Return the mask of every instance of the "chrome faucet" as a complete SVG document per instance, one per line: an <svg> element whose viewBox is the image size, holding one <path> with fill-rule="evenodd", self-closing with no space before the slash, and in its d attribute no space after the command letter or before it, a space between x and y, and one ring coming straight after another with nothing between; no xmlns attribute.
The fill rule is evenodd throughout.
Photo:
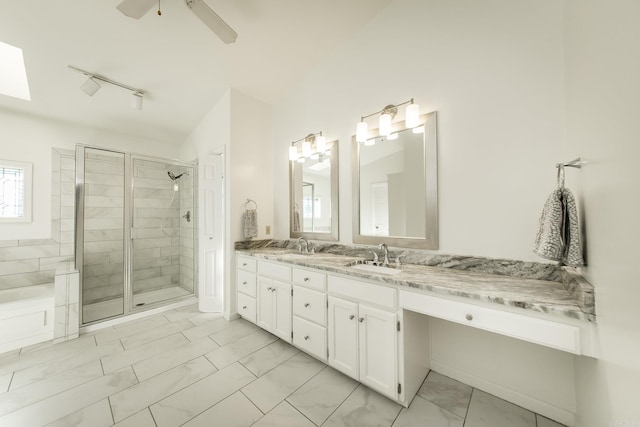
<svg viewBox="0 0 640 427"><path fill-rule="evenodd" d="M386 243L381 243L378 247L384 251L384 255L383 266L388 266L389 264L389 252Z"/></svg>
<svg viewBox="0 0 640 427"><path fill-rule="evenodd" d="M299 237L298 240L298 244L300 248L300 251L306 254L310 253L309 252L308 245L309 247L309 242L303 237ZM303 247L302 243L304 243L304 249L303 251Z"/></svg>

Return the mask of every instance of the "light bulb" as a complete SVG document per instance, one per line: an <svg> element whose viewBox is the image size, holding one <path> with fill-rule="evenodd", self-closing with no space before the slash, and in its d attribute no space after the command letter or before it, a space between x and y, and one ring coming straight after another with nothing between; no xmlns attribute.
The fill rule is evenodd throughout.
<svg viewBox="0 0 640 427"><path fill-rule="evenodd" d="M366 122L361 121L357 124L356 135L356 141L359 142L366 142L368 134L368 126Z"/></svg>
<svg viewBox="0 0 640 427"><path fill-rule="evenodd" d="M289 148L289 160L292 161L293 161L297 160L298 156L297 147L296 149L295 145L291 145Z"/></svg>
<svg viewBox="0 0 640 427"><path fill-rule="evenodd" d="M321 136L316 137L316 151L319 152L324 152L326 148L326 139L324 136L320 135Z"/></svg>
<svg viewBox="0 0 640 427"><path fill-rule="evenodd" d="M305 157L309 157L311 153L311 145L310 141L305 140L302 144L302 155Z"/></svg>
<svg viewBox="0 0 640 427"><path fill-rule="evenodd" d="M391 122L392 118L390 114L382 114L381 115L379 119L379 132L380 136L388 136L391 132Z"/></svg>
<svg viewBox="0 0 640 427"><path fill-rule="evenodd" d="M407 105L405 113L405 122L407 128L413 128L419 125L420 108L418 104L413 103L408 105Z"/></svg>

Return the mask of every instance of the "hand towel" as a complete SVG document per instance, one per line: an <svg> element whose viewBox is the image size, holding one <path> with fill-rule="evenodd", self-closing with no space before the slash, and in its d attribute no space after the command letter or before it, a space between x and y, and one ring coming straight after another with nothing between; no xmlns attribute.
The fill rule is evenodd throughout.
<svg viewBox="0 0 640 427"><path fill-rule="evenodd" d="M250 238L257 237L258 226L257 225L257 210L253 209L246 209L243 216L243 232L245 238Z"/></svg>
<svg viewBox="0 0 640 427"><path fill-rule="evenodd" d="M297 205L294 207L293 222L293 231L296 232L302 231L300 229L300 213L298 208Z"/></svg>
<svg viewBox="0 0 640 427"><path fill-rule="evenodd" d="M559 187L551 193L545 204L540 217L539 226L534 245L533 252L544 258L557 261L564 265L579 266L584 264L580 241L577 209L574 196L569 190L563 187Z"/></svg>

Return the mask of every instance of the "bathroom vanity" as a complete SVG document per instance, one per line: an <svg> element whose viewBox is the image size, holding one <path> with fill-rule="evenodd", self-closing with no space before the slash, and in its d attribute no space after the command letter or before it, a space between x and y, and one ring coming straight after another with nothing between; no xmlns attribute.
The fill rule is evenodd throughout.
<svg viewBox="0 0 640 427"><path fill-rule="evenodd" d="M575 290L565 283L406 264L396 268L380 267L364 264L361 257L325 253L307 255L277 248L237 251L237 309L241 316L378 392L406 406L410 403L430 369L429 322L432 318L442 319L578 355L596 356L594 340L595 314L580 301Z"/></svg>

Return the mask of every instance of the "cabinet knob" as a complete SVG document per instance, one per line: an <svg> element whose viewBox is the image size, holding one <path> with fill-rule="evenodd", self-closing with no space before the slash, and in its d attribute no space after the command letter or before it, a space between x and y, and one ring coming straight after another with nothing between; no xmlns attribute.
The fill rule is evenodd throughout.
<svg viewBox="0 0 640 427"><path fill-rule="evenodd" d="M305 307L309 307L310 304L309 303L305 303L304 306Z"/></svg>
<svg viewBox="0 0 640 427"><path fill-rule="evenodd" d="M272 291L274 289L270 287L267 287L268 292L269 291Z"/></svg>
<svg viewBox="0 0 640 427"><path fill-rule="evenodd" d="M247 308L246 304L245 306L242 307L243 310L246 310Z"/></svg>
<svg viewBox="0 0 640 427"><path fill-rule="evenodd" d="M473 315L469 313L465 315L465 318L469 321L473 320Z"/></svg>
<svg viewBox="0 0 640 427"><path fill-rule="evenodd" d="M247 263L243 263L242 265L246 267L247 265Z"/></svg>
<svg viewBox="0 0 640 427"><path fill-rule="evenodd" d="M303 280L306 282L309 281L309 277L305 277Z"/></svg>
<svg viewBox="0 0 640 427"><path fill-rule="evenodd" d="M348 319L353 320L355 316L353 314L348 317L350 318Z"/></svg>
<svg viewBox="0 0 640 427"><path fill-rule="evenodd" d="M309 340L310 338L308 335L304 337L304 340Z"/></svg>
<svg viewBox="0 0 640 427"><path fill-rule="evenodd" d="M276 290L276 288L271 288L271 292L275 292Z"/></svg>
<svg viewBox="0 0 640 427"><path fill-rule="evenodd" d="M360 317L359 320L360 324L361 323L364 321L364 317Z"/></svg>
<svg viewBox="0 0 640 427"><path fill-rule="evenodd" d="M247 282L245 281L242 282L243 285L247 285Z"/></svg>

